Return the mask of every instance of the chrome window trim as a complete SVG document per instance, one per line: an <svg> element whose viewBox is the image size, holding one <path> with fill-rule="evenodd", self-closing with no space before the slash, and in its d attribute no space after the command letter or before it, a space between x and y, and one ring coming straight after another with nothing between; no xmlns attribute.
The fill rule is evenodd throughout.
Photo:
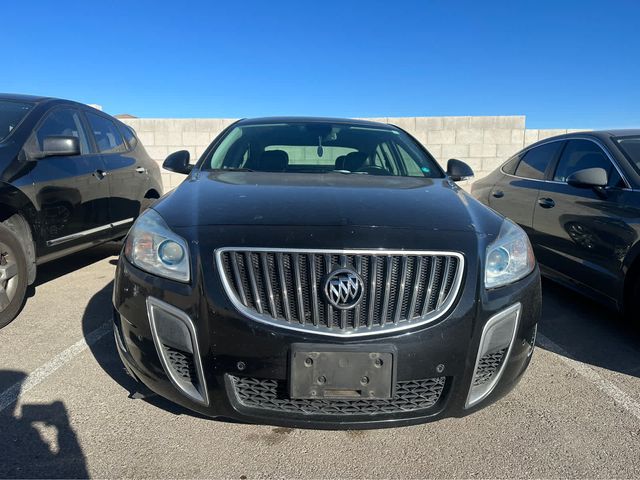
<svg viewBox="0 0 640 480"><path fill-rule="evenodd" d="M111 223L90 229L82 231L62 237L46 241L47 247L54 246L74 240L116 227L130 223L134 221L134 217L132 217L127 219Z"/></svg>
<svg viewBox="0 0 640 480"><path fill-rule="evenodd" d="M330 337L349 338L383 335L392 332L399 332L432 323L449 312L452 306L459 296L465 271L465 258L462 253L451 251L421 250L354 249L314 249L292 248L242 247L223 247L215 250L215 263L227 297L239 313L247 318L272 327ZM222 254L229 251L234 252L267 252L346 255L415 256L452 256L457 258L460 263L453 281L449 297L440 310L433 316L426 316L421 320L404 325L391 324L387 327L380 327L372 331L351 332L322 330L312 325L294 325L282 323L269 316L255 312L244 306L236 296L223 269Z"/></svg>
<svg viewBox="0 0 640 480"><path fill-rule="evenodd" d="M523 155L532 149L556 142L575 140L585 140L593 142L602 149L609 160L616 169L627 187L619 188L626 191L634 190L619 166L617 162L603 143L598 139L582 135L579 136L574 136L558 139L550 139L541 143L529 146L521 150L517 155ZM504 165L510 160L508 160L499 167L500 172L505 175L515 178L539 182L557 184L568 185L567 182L543 179L535 179L507 173L503 169Z"/></svg>
<svg viewBox="0 0 640 480"><path fill-rule="evenodd" d="M206 406L209 405L208 391L203 368L195 325L192 319L183 311L174 306L149 295L146 300L147 311L153 339L160 361L172 384L184 395L191 400ZM166 355L157 331L156 321L153 312L153 307L164 310L178 319L186 326L190 333L193 347L193 354L196 373L201 384L202 392L198 392L202 395L202 398L198 398L183 388L180 384L180 380L175 377L175 374Z"/></svg>

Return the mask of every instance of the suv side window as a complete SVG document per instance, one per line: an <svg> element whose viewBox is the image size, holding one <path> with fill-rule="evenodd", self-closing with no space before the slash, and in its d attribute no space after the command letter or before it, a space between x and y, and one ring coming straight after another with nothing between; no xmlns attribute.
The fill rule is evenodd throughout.
<svg viewBox="0 0 640 480"><path fill-rule="evenodd" d="M123 138L114 122L102 116L89 112L85 112L94 135L97 147L100 153L116 153L125 152L127 149Z"/></svg>
<svg viewBox="0 0 640 480"><path fill-rule="evenodd" d="M522 158L515 171L515 175L521 177L538 180L544 179L546 168L556 155L563 142L557 141L545 144L531 149L526 152Z"/></svg>
<svg viewBox="0 0 640 480"><path fill-rule="evenodd" d="M90 153L90 150L86 134L84 130L80 119L79 112L71 108L59 108L50 112L38 128L35 133L38 148L42 151L44 138L50 136L72 136L77 137L80 145L80 150L82 155Z"/></svg>
<svg viewBox="0 0 640 480"><path fill-rule="evenodd" d="M120 124L120 127L126 142L131 150L135 148L138 142L137 138L132 128L124 124Z"/></svg>
<svg viewBox="0 0 640 480"><path fill-rule="evenodd" d="M607 173L609 181L608 185L616 187L624 187L625 185L619 173L600 146L591 141L587 140L575 139L577 140L569 140L558 163L554 176L554 181L566 182L568 177L576 171L589 168L603 168Z"/></svg>

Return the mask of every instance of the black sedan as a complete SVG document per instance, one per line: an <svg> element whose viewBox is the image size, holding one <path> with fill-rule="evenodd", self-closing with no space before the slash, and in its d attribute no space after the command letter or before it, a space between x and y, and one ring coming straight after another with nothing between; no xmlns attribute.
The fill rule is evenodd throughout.
<svg viewBox="0 0 640 480"><path fill-rule="evenodd" d="M221 134L193 167L186 151L176 152L166 159L164 168L189 175L184 183L141 215L129 233L117 269L114 290L114 327L118 351L131 374L159 394L206 415L261 423L320 428L366 428L402 425L467 414L498 399L517 383L530 361L540 309L540 281L532 250L522 229L474 200L453 182L473 174L463 162L450 159L446 174L418 142L397 127L370 122L331 119L270 118L239 121Z"/></svg>
<svg viewBox="0 0 640 480"><path fill-rule="evenodd" d="M549 138L527 147L485 178L475 182L472 187L473 196L517 223L528 233L543 274L626 313L636 319L640 300L640 140L640 130L619 130L576 133Z"/></svg>
<svg viewBox="0 0 640 480"><path fill-rule="evenodd" d="M52 98L0 94L0 329L15 318L24 303L27 287L34 282L38 265L108 240L123 237L139 213L162 194L160 168L149 157L133 130L116 119L86 105Z"/></svg>

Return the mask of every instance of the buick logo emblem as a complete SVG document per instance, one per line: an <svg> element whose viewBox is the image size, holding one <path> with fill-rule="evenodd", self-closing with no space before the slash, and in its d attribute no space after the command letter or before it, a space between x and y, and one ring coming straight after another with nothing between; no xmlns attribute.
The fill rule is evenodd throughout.
<svg viewBox="0 0 640 480"><path fill-rule="evenodd" d="M342 268L329 273L324 282L324 292L328 301L333 307L344 310L353 308L362 300L363 292L363 281L357 273L347 268Z"/></svg>

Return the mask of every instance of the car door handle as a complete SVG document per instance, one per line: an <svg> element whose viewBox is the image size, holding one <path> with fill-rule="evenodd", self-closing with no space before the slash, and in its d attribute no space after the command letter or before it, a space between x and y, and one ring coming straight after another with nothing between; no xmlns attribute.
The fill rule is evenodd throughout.
<svg viewBox="0 0 640 480"><path fill-rule="evenodd" d="M539 198L538 200L538 204L543 208L548 208L546 209L552 208L555 206L555 202L550 198Z"/></svg>
<svg viewBox="0 0 640 480"><path fill-rule="evenodd" d="M138 173L142 173L141 174L147 173L147 169L143 167L138 167L134 170Z"/></svg>
<svg viewBox="0 0 640 480"><path fill-rule="evenodd" d="M93 176L94 176L100 180L104 179L108 174L108 172L98 169L93 172Z"/></svg>
<svg viewBox="0 0 640 480"><path fill-rule="evenodd" d="M504 197L504 192L500 190L496 190L492 192L492 196L496 198L500 198Z"/></svg>

